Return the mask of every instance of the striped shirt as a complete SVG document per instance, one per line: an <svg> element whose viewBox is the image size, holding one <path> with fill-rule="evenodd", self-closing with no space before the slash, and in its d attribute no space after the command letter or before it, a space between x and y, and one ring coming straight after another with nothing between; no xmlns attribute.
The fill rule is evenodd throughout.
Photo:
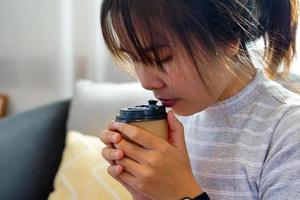
<svg viewBox="0 0 300 200"><path fill-rule="evenodd" d="M212 200L251 200L255 199L268 200L300 200L300 97L267 78L262 70L258 70L257 74L251 82L237 94L230 98L211 106L205 110L188 117L179 117L179 120L184 124L187 147L194 176L201 187L209 195Z"/></svg>

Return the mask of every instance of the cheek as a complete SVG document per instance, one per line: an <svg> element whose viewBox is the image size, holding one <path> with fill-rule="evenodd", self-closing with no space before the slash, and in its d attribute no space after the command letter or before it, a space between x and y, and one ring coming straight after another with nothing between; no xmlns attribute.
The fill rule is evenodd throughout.
<svg viewBox="0 0 300 200"><path fill-rule="evenodd" d="M172 79L173 86L172 90L176 93L181 100L175 105L174 110L177 114L187 116L187 115L191 115L201 111L205 109L214 102L213 98L209 95L205 86L195 71L191 72L192 73L187 74L183 72L178 74L176 74L175 78Z"/></svg>
<svg viewBox="0 0 300 200"><path fill-rule="evenodd" d="M166 68L168 76L165 77L166 82L168 82L169 87L176 93L180 95L182 98L186 98L191 100L192 101L196 101L200 99L206 99L210 98L204 83L203 83L198 71L195 66L191 61L191 60L187 55L183 54L180 56L176 56L177 59L171 64ZM208 68L208 67L205 63L201 63L203 64L200 64L202 68Z"/></svg>
<svg viewBox="0 0 300 200"><path fill-rule="evenodd" d="M187 102L189 102L193 104L198 103L200 103L204 101L207 102L207 99L211 99L203 83L200 78L197 74L197 72L187 73L183 71L184 72L178 73L174 73L174 75L173 76L166 79L169 83L169 86L178 96L179 97L183 99Z"/></svg>
<svg viewBox="0 0 300 200"><path fill-rule="evenodd" d="M174 89L180 89L179 92L191 93L195 95L203 92L204 91L204 87L202 82L196 70L185 69L183 70L178 70L175 72L173 72L174 75L172 76L171 81L177 88ZM193 66L188 66L185 68L191 67Z"/></svg>

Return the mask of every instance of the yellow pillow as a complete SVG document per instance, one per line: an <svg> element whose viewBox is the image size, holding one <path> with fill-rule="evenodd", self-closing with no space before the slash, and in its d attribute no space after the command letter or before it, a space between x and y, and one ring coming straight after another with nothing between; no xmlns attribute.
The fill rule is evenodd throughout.
<svg viewBox="0 0 300 200"><path fill-rule="evenodd" d="M49 195L48 200L115 200L128 200L132 199L131 196L124 187L112 178L107 172L107 168L110 164L101 157L101 150L104 145L97 137L89 136L73 131L67 133L66 143L61 164L55 178L54 185L54 191Z"/></svg>

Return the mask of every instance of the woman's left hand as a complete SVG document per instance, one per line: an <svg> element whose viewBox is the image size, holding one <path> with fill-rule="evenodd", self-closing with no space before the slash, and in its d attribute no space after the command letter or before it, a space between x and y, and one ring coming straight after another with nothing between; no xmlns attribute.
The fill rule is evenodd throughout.
<svg viewBox="0 0 300 200"><path fill-rule="evenodd" d="M180 199L186 196L194 197L203 192L193 176L191 168L184 138L184 133L182 124L177 120L172 110L168 113L169 135L169 142L163 140L144 130L128 124L115 122L111 125L111 131L119 132L134 141L139 145L134 144L124 139L115 145L116 148L121 149L126 156L121 160L116 161L116 164L123 166L124 171L117 177L136 190L149 196L153 199L168 200Z"/></svg>

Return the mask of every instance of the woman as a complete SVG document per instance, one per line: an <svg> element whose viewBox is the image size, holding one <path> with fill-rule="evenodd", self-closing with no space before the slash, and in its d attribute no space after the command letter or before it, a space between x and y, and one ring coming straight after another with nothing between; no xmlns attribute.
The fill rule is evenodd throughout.
<svg viewBox="0 0 300 200"><path fill-rule="evenodd" d="M131 125L113 122L101 133L100 139L108 146L102 150L103 157L112 164L107 172L125 186L135 199L175 200L180 199L282 199L300 199L300 97L271 80L287 72L295 52L295 36L298 14L298 4L296 0L163 0L156 1L142 0L104 0L101 12L101 22L103 35L109 50L116 59L124 64L125 68L135 74L144 88L151 90L162 103L174 111L168 112L169 134L169 142L164 141L143 130ZM264 70L252 62L249 53L249 45L260 38L265 38ZM122 138L121 133L127 136L140 145L133 144ZM176 119L174 112L185 117L182 124Z"/></svg>

